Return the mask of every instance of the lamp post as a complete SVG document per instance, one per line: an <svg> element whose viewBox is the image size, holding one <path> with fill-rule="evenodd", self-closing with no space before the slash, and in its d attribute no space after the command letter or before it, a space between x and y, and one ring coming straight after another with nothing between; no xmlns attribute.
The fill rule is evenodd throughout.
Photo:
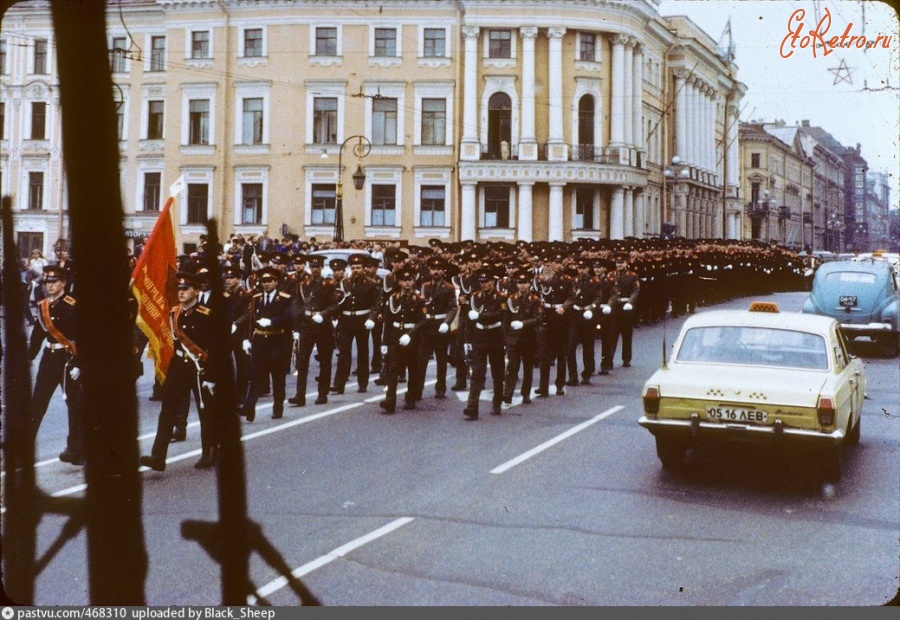
<svg viewBox="0 0 900 620"><path fill-rule="evenodd" d="M334 233L333 237L336 242L343 241L344 234L343 215L342 156L344 148L351 140L358 140L351 149L358 159L366 158L371 149L371 141L364 136L360 135L353 135L344 140L339 150L338 175L335 191L335 212ZM366 175L360 163L352 176L356 191L363 190Z"/></svg>
<svg viewBox="0 0 900 620"><path fill-rule="evenodd" d="M680 179L685 179L689 177L690 173L688 167L681 165L680 157L674 156L671 161L671 167L667 167L663 169L664 182L665 206L666 210L661 225L663 237L669 233L674 234L675 228L675 192L676 182ZM669 182L672 182L671 200L668 200L669 193L668 188Z"/></svg>

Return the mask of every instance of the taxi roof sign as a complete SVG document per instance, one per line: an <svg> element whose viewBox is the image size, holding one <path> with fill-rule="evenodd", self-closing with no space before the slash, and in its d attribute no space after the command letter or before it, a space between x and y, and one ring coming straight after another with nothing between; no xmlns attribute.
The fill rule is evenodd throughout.
<svg viewBox="0 0 900 620"><path fill-rule="evenodd" d="M779 313L780 311L776 302L755 301L751 303L749 310L751 312L758 312Z"/></svg>

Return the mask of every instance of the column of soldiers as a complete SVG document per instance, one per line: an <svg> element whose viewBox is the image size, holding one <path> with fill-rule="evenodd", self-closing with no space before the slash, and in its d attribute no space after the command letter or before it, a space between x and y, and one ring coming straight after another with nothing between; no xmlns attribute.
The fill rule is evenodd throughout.
<svg viewBox="0 0 900 620"><path fill-rule="evenodd" d="M364 251L328 263L333 275L322 278L323 258L319 255L276 253L258 256L262 266L249 272L242 261L222 264L239 411L251 423L260 397L271 392L274 420L285 416L285 403L305 407L311 356L317 360L316 404L327 404L329 394L343 394L353 375L359 393L368 392L371 376L385 390L382 413L395 413L399 384L406 382L403 408L412 411L423 398L426 369L433 358L437 366L433 398L445 399L451 367L456 372L451 391L469 391L463 413L467 420L477 420L489 370L492 379L491 414L501 414L503 402L511 405L517 386L523 403L530 404L532 396L565 395L565 388L590 384L593 374L610 375L618 352L622 367L631 365L633 330L670 316L677 316L738 296L804 289L804 263L795 251L759 242L628 239L619 241L447 243L432 239L428 247L388 248L383 255L384 278L378 275L381 262ZM188 257L180 257L179 304L169 313L177 355L161 391L162 409L152 450L140 463L161 472L170 441L184 440L187 413L193 400L201 421L202 456L195 466L204 469L217 463L218 436L204 406L210 389L205 374L210 337L209 275ZM74 314L75 298L65 293L71 276L65 268L48 267L43 278L46 296L31 338L31 358L44 349L34 385L34 436L56 387L62 387L69 415L69 436L60 460L78 465L84 462ZM297 372L294 396L286 398L292 363ZM534 369L538 371L537 389L532 391Z"/></svg>

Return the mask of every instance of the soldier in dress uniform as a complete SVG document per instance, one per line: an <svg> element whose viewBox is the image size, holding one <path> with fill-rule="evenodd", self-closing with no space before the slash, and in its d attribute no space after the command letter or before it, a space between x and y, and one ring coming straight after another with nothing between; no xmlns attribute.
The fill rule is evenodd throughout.
<svg viewBox="0 0 900 620"><path fill-rule="evenodd" d="M383 320L381 316L380 309L381 303L385 296L384 291L384 282L382 277L378 275L378 270L380 266L380 260L373 256L366 257L363 266L365 275L376 284L379 291L379 298L376 315L374 319L375 324L370 331L371 337L371 348L372 354L370 374L380 374L382 369L382 364L381 343L383 331Z"/></svg>
<svg viewBox="0 0 900 620"><path fill-rule="evenodd" d="M306 282L300 284L298 291L294 337L298 341L296 357L297 381L295 396L288 400L294 406L305 406L305 399L310 358L314 346L319 363L318 395L315 404L327 404L332 370L332 358L335 344L333 320L337 314L338 293L334 280L330 278L323 278L321 272L324 265L324 257L317 255L309 255L308 260L310 275Z"/></svg>
<svg viewBox="0 0 900 620"><path fill-rule="evenodd" d="M335 282L336 285L340 285L346 275L346 270L348 266L348 261L341 258L334 258L329 261L329 266L332 271L331 277Z"/></svg>
<svg viewBox="0 0 900 620"><path fill-rule="evenodd" d="M306 271L307 255L300 253L292 256L291 260L292 264L292 268L285 276L282 281L281 286L284 291L290 294L292 298L296 298L300 283L305 281L308 275Z"/></svg>
<svg viewBox="0 0 900 620"><path fill-rule="evenodd" d="M470 357L471 377L467 404L464 410L464 415L467 420L477 420L479 416L479 403L481 393L485 386L487 370L489 363L493 384L492 406L491 415L500 415L504 392L505 358L505 338L504 321L507 311L507 296L496 290L495 285L499 275L488 269L482 268L473 274L479 285L479 289L468 296L468 309L465 339L465 352Z"/></svg>
<svg viewBox="0 0 900 620"><path fill-rule="evenodd" d="M83 438L83 424L81 402L80 370L78 366L76 345L77 335L75 300L71 295L65 294L69 279L68 270L57 265L46 265L43 271L44 298L38 302L37 320L32 331L29 344L29 357L34 360L43 347L43 352L35 379L31 410L32 417L31 424L33 438L37 436L41 423L57 387L61 386L68 413L68 432L65 449L59 456L59 460L75 465L84 465Z"/></svg>
<svg viewBox="0 0 900 620"><path fill-rule="evenodd" d="M610 338L610 333L613 328L612 311L609 301L612 291L612 283L608 274L615 269L615 262L608 259L598 258L593 261L593 271L599 282L599 287L597 299L599 311L594 314L598 320L596 328L601 347L600 368L598 375L604 376L609 374L612 362L612 358L609 352Z"/></svg>
<svg viewBox="0 0 900 620"><path fill-rule="evenodd" d="M628 254L620 253L615 256L616 268L608 277L611 286L610 295L608 303L612 311L612 320L607 351L609 357L605 364L606 368L612 368L620 335L622 340L622 366L627 367L631 366L634 310L640 291L640 284L638 276L628 265Z"/></svg>
<svg viewBox="0 0 900 620"><path fill-rule="evenodd" d="M255 275L263 290L253 294L247 308L246 330L242 344L243 350L251 356L251 375L249 387L241 414L251 423L255 418L256 403L265 386L271 382L273 397L273 419L280 419L283 415L286 392L286 375L290 365L291 345L291 329L294 321L292 309L293 299L290 294L280 289L282 274L278 269L270 266L259 269Z"/></svg>
<svg viewBox="0 0 900 620"><path fill-rule="evenodd" d="M567 385L572 386L579 385L578 377L577 350L580 345L582 351L582 360L581 385L590 385L590 377L595 373L595 362L594 343L598 318L594 314L599 306L600 282L591 272L591 263L589 258L580 258L576 261L577 275L574 281L572 313L569 328L567 359L567 374L569 378Z"/></svg>
<svg viewBox="0 0 900 620"><path fill-rule="evenodd" d="M507 362L504 383L504 402L510 404L518 381L518 371L521 364L523 374L521 388L522 401L525 405L531 403L531 394L535 356L537 348L537 328L541 320L542 306L540 297L532 291L532 273L527 270L518 270L512 277L516 290L507 297L506 332L506 350Z"/></svg>
<svg viewBox="0 0 900 620"><path fill-rule="evenodd" d="M239 266L233 265L223 270L224 284L223 294L228 308L231 325L231 334L230 338L231 350L235 367L235 391L238 407L242 406L248 390L250 377L250 357L243 349L243 341L247 332L250 318L247 311L252 295L241 283L243 272Z"/></svg>
<svg viewBox="0 0 900 620"><path fill-rule="evenodd" d="M396 392L401 370L409 367L409 382L404 409L411 410L416 408L415 395L422 392L420 382L425 378L419 376L415 362L418 346L418 333L426 319L425 303L423 299L415 290L415 273L409 267L403 267L392 273L396 282L395 289L383 302L382 311L384 322L384 330L383 345L386 349L384 364L386 371L386 398L379 403L385 414L393 414L396 409Z"/></svg>
<svg viewBox="0 0 900 620"><path fill-rule="evenodd" d="M424 377L429 360L433 354L436 361L435 397L442 400L446 395L446 379L448 363L448 349L450 341L450 328L457 314L456 290L453 284L445 279L447 264L441 256L432 256L426 261L430 279L421 285L421 296L425 300L426 316L427 321L420 331L420 344L418 352L418 372L420 377ZM416 394L416 400L421 399L422 394Z"/></svg>
<svg viewBox="0 0 900 620"><path fill-rule="evenodd" d="M537 280L537 293L541 296L543 309L541 330L539 332L539 364L540 372L539 387L536 393L543 398L549 395L550 372L551 364L555 362L557 369L555 383L557 395L565 395L566 370L566 359L570 314L573 303L573 289L571 279L563 273L563 265L565 257L562 253L554 251L550 256Z"/></svg>
<svg viewBox="0 0 900 620"><path fill-rule="evenodd" d="M395 272L404 266L408 258L408 254L395 247L390 247L383 252L383 259L385 268L391 271L382 278L382 301L387 300L394 291L397 283ZM382 312L379 313L380 321L376 321L376 329L380 329L380 338L381 344L378 349L381 354L381 366L378 379L374 383L382 387L387 384L387 368L383 359L386 346L384 339L387 329ZM401 381L405 380L406 368L400 370Z"/></svg>
<svg viewBox="0 0 900 620"><path fill-rule="evenodd" d="M464 264L461 269L461 273L452 282L456 286L458 293L459 316L456 346L452 354L456 371L456 379L452 391L467 390L468 366L468 357L464 352L465 339L468 327L469 298L480 289L477 273L482 267L482 254L476 250L469 250L463 257Z"/></svg>
<svg viewBox="0 0 900 620"><path fill-rule="evenodd" d="M367 257L362 254L354 254L349 257L350 276L342 280L337 286L341 300L338 305L338 319L337 338L338 350L336 370L332 392L342 395L351 372L353 343L356 343L357 361L356 372L359 393L367 392L370 373L369 364L369 344L370 332L375 326L375 320L380 309L381 293L381 283L371 279L365 274L364 267Z"/></svg>
<svg viewBox="0 0 900 620"><path fill-rule="evenodd" d="M166 467L166 457L174 426L184 401L193 394L200 420L202 455L193 467L200 469L211 467L217 462L219 442L218 428L205 405L215 387L205 377L209 349L213 336L212 310L198 302L201 280L196 274L181 272L176 275L179 303L170 310L170 321L174 342L174 355L169 366L163 386L162 403L155 439L149 456L140 456L140 464L157 471L164 471Z"/></svg>

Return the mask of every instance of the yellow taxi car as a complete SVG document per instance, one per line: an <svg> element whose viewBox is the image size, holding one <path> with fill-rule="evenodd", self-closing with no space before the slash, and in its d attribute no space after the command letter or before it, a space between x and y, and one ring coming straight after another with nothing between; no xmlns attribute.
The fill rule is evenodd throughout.
<svg viewBox="0 0 900 620"><path fill-rule="evenodd" d="M783 312L772 302L752 302L749 311L723 310L698 313L685 321L673 347L673 356L644 383L642 394L644 414L638 422L655 436L658 457L666 470L682 465L688 448L699 448L703 442L714 440L781 443L810 449L820 460L823 476L832 482L840 478L843 446L859 442L861 413L866 387L864 362L850 354L840 324L831 317Z"/></svg>

